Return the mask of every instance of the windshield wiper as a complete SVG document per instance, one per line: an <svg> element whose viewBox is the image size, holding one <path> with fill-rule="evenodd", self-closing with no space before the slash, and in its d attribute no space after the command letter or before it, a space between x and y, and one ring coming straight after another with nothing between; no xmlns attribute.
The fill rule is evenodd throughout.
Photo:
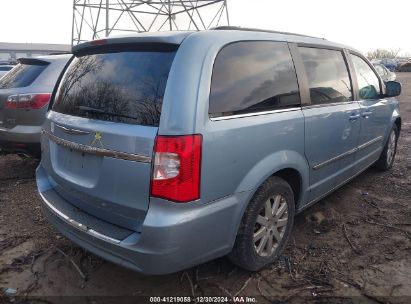
<svg viewBox="0 0 411 304"><path fill-rule="evenodd" d="M83 106L78 106L78 108L82 111L90 113L101 114L106 115L110 115L118 117L128 118L136 120L139 119L135 117L122 114L115 113L91 107Z"/></svg>

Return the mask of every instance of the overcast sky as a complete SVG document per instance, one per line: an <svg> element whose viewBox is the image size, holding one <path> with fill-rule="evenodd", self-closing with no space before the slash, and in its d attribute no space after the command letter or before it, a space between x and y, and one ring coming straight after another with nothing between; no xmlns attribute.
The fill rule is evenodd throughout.
<svg viewBox="0 0 411 304"><path fill-rule="evenodd" d="M235 25L301 33L326 38L330 40L352 46L364 52L378 48L395 49L401 49L402 53L411 53L411 24L409 16L411 9L411 0L342 0L338 1L326 0L228 0L231 25ZM71 43L72 0L0 0L0 42L10 42Z"/></svg>

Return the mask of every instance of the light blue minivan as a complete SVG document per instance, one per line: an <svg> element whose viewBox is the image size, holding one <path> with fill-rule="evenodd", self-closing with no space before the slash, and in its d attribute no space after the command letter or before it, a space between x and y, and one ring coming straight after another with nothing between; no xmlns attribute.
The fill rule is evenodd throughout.
<svg viewBox="0 0 411 304"><path fill-rule="evenodd" d="M392 168L401 126L398 102L394 97L401 93L401 85L396 82L383 82L367 59L354 49L322 39L296 34L230 27L221 27L206 31L147 33L87 42L73 48L74 56L62 74L52 96L52 104L42 131L42 160L37 170L37 183L46 216L64 235L86 249L110 261L147 274L162 274L175 272L226 255L236 264L248 270L256 271L272 263L284 248L291 231L295 214L319 200L372 165L384 170Z"/></svg>

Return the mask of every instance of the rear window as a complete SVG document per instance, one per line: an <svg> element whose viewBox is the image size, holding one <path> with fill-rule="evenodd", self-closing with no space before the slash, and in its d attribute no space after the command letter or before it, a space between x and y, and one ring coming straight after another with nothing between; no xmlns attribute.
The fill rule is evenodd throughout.
<svg viewBox="0 0 411 304"><path fill-rule="evenodd" d="M15 67L8 73L0 79L0 89L16 88L21 87L25 87L31 85L34 81L42 72L46 68L48 64L46 63L42 63L40 64L19 64Z"/></svg>
<svg viewBox="0 0 411 304"><path fill-rule="evenodd" d="M58 89L52 110L65 114L93 119L150 126L158 126L160 118L162 104L169 72L177 49L168 47L151 49L145 48L132 51L130 46L123 50L117 48L113 51L107 50L103 53L89 54L75 57L65 73Z"/></svg>

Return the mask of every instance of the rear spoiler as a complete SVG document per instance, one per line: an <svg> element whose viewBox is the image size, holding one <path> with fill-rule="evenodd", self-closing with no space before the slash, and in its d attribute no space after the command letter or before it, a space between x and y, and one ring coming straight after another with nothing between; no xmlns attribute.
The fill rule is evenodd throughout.
<svg viewBox="0 0 411 304"><path fill-rule="evenodd" d="M35 65L47 65L51 63L49 62L41 59L33 58L21 58L17 59L17 61L22 64Z"/></svg>
<svg viewBox="0 0 411 304"><path fill-rule="evenodd" d="M166 43L153 43L149 42L127 43L109 43L103 42L106 40L101 40L102 42L98 41L98 43L87 47L83 47L74 51L73 47L73 54L79 56L102 53L119 52L145 51L149 51L154 52L159 51L168 52L177 50L179 46L178 44Z"/></svg>
<svg viewBox="0 0 411 304"><path fill-rule="evenodd" d="M93 52L94 51L100 51L111 50L119 48L125 50L129 47L135 47L140 45L143 50L146 47L154 47L154 49L158 48L159 50L163 50L163 48L168 46L170 50L176 50L185 38L193 32L187 31L183 31L179 32L175 31L174 33L160 32L147 32L141 33L131 36L118 36L100 39L81 43L72 47L72 53L76 55Z"/></svg>

